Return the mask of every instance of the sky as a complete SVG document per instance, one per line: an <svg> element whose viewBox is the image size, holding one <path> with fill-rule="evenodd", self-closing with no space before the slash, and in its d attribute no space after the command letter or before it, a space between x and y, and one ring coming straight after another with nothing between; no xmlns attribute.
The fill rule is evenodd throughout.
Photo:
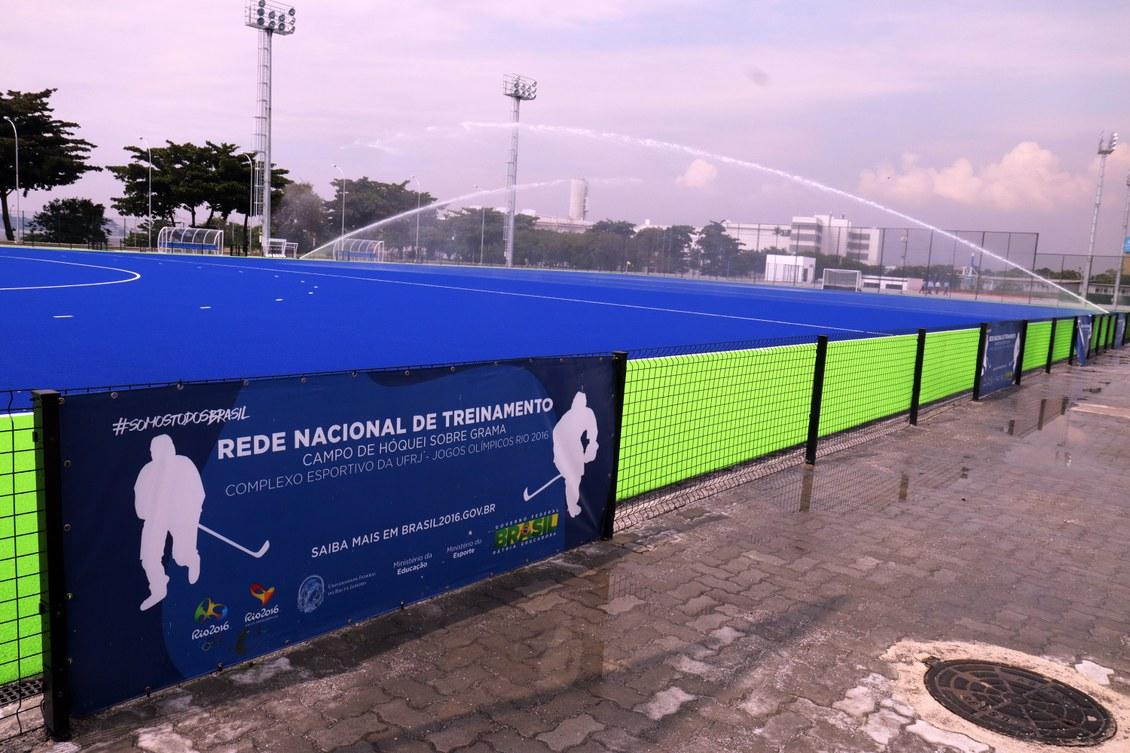
<svg viewBox="0 0 1130 753"><path fill-rule="evenodd" d="M864 196L934 225L955 229L1039 232L1041 253L1086 253L1099 166L1096 148L1101 131L1122 130L1128 140L1108 161L1096 253L1115 254L1120 244L1130 162L1130 4L1123 2L816 2L648 0L299 0L295 35L274 38L273 160L328 198L337 163L347 176L400 181L415 175L421 188L441 198L504 185L509 136L510 105L501 88L502 74L516 72L538 79L538 98L523 104L519 183L581 177L590 179L590 218L695 224L712 220L775 223L814 213L843 214L858 224L902 226L906 221L734 162L754 162ZM56 116L80 123L79 135L95 143L94 164L122 164L126 144L208 140L252 144L258 32L245 27L242 0L49 0L0 0L0 88L22 90L56 88ZM84 196L107 204L120 190L109 173L95 173L68 187L31 194L24 202L25 213L58 196ZM559 185L520 193L519 206L557 217L567 213L568 187ZM687 145L686 152L582 134L582 130Z"/></svg>

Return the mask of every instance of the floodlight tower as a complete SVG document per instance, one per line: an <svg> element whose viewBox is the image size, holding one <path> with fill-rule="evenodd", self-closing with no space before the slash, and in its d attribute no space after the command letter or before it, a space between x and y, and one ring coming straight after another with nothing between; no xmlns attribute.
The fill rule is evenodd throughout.
<svg viewBox="0 0 1130 753"><path fill-rule="evenodd" d="M1118 132L1113 132L1104 145L1103 135L1100 134L1097 152L1100 158L1100 171L1088 246L1088 259L1087 266L1084 272L1081 294L1086 300L1092 270L1095 238L1100 207L1102 198L1106 159L1115 149L1119 140Z"/></svg>
<svg viewBox="0 0 1130 753"><path fill-rule="evenodd" d="M516 195L514 187L516 183L519 135L518 129L520 102L524 100L534 100L537 95L537 81L515 74L505 74L503 84L503 94L513 100L512 115L512 132L510 158L507 164L507 177L506 184L508 200L508 216L504 228L505 266L513 266L513 249L515 225Z"/></svg>
<svg viewBox="0 0 1130 753"><path fill-rule="evenodd" d="M1112 305L1117 308L1120 295L1123 268L1130 253L1130 235L1128 235L1130 224L1130 174L1128 174L1126 179L1127 193L1122 226L1122 235L1121 239L1122 245L1116 272L1115 286L1112 301Z"/></svg>
<svg viewBox="0 0 1130 753"><path fill-rule="evenodd" d="M295 32L295 8L269 0L247 0L245 25L260 31L258 63L256 132L254 138L255 168L253 178L255 198L252 214L262 215L261 242L264 254L268 253L271 237L271 119L272 111L271 96L272 86L271 63L272 39L274 34L289 35Z"/></svg>

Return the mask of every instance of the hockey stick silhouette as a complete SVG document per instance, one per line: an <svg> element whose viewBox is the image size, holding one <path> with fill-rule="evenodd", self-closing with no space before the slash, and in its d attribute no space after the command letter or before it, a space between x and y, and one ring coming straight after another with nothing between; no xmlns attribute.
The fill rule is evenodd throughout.
<svg viewBox="0 0 1130 753"><path fill-rule="evenodd" d="M255 558L261 558L268 550L270 544L269 540L265 541L257 551L253 551L239 544L202 524L198 524L198 528L202 531L220 540L238 550Z"/></svg>
<svg viewBox="0 0 1130 753"><path fill-rule="evenodd" d="M532 493L526 487L523 491L523 499L528 502L531 499L547 489L551 485L558 480L563 478L563 474L558 474Z"/></svg>

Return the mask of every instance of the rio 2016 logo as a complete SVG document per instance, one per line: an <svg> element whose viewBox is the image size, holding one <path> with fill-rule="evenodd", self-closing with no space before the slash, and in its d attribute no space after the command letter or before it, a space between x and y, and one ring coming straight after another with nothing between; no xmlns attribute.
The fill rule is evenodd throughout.
<svg viewBox="0 0 1130 753"><path fill-rule="evenodd" d="M258 583L253 583L250 587L250 594L259 601L262 606L266 606L275 594L276 588L272 586L268 588Z"/></svg>
<svg viewBox="0 0 1130 753"><path fill-rule="evenodd" d="M203 623L211 619L218 621L226 619L228 612L226 605L214 601L209 597L199 603L196 609L194 618L196 622Z"/></svg>

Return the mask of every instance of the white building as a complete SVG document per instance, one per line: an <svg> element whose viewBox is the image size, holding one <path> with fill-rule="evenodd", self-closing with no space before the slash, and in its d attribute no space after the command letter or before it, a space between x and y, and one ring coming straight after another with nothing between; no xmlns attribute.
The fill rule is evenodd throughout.
<svg viewBox="0 0 1130 753"><path fill-rule="evenodd" d="M845 217L834 217L829 214L818 215L793 217L789 225L780 225L753 223L723 222L728 234L738 241L743 250L759 252L763 251L784 250L793 255L813 255L818 254L845 257L869 264L879 264L881 234L878 228L856 227Z"/></svg>
<svg viewBox="0 0 1130 753"><path fill-rule="evenodd" d="M806 256L767 254L766 259L766 268L764 281L770 283L811 284L815 283L815 258Z"/></svg>
<svg viewBox="0 0 1130 753"><path fill-rule="evenodd" d="M762 252L772 250L788 250L790 246L791 225L752 223L743 223L724 221L722 224L728 234L736 240L743 251Z"/></svg>

